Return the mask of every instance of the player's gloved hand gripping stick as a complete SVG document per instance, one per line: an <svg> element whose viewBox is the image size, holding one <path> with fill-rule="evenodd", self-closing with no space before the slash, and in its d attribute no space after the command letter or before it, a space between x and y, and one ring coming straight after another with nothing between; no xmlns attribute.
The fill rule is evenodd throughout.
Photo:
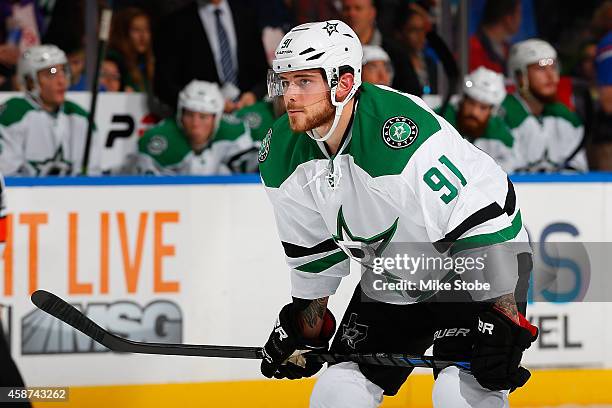
<svg viewBox="0 0 612 408"><path fill-rule="evenodd" d="M323 324L319 338L315 340L304 338L297 326L296 315L296 310L291 302L282 308L273 330L263 349L264 357L261 364L261 373L267 377L297 379L314 375L322 368L323 362L310 359L299 361L296 354L304 351L327 352L329 345L329 341L333 337L336 327L336 322L332 313L327 308L323 317Z"/></svg>
<svg viewBox="0 0 612 408"><path fill-rule="evenodd" d="M149 354L231 358L258 359L264 359L265 355L261 347L249 347L214 345L175 344L137 342L122 338L106 331L65 301L52 293L42 290L37 290L31 295L32 302L40 309L68 324L100 344L115 352L123 352ZM466 370L470 369L470 362L434 360L432 356L419 356L397 353L365 353L353 354L319 353L313 350L305 355L306 365L316 363L336 363L348 361L377 365L404 367L444 368L450 366L456 366Z"/></svg>
<svg viewBox="0 0 612 408"><path fill-rule="evenodd" d="M529 322L522 314L518 314L519 322L517 323L500 310L494 306L479 313L477 327L473 330L476 333L471 364L471 370L473 375L482 386L491 390L513 390L524 385L530 377L530 372L520 365L523 353L538 337L538 329Z"/></svg>

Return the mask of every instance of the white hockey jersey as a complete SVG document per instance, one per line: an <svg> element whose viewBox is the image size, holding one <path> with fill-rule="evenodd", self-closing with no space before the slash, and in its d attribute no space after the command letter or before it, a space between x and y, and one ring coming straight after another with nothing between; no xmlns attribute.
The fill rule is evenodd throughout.
<svg viewBox="0 0 612 408"><path fill-rule="evenodd" d="M73 102L66 101L56 113L50 113L42 109L39 104L26 94L26 96L12 98L0 107L0 172L6 175L37 176L60 175L77 175L81 173L86 141L87 125L87 112ZM100 165L101 147L94 131L90 152L88 174L95 175L101 172Z"/></svg>
<svg viewBox="0 0 612 408"><path fill-rule="evenodd" d="M364 83L361 88L357 108L339 154L330 160L325 146L302 133L293 133L289 127L287 114L277 120L262 143L259 155L261 177L274 209L278 231L291 272L292 296L308 299L320 298L334 294L342 277L349 273L349 257L365 265L361 288L370 297L387 303L404 304L418 302L422 294L404 290L378 292L372 280L383 278L392 283L409 275L402 271L371 273L372 256L392 258L408 246L416 257L421 256L424 245L437 254L455 254L508 242L522 242L520 252L527 251L527 236L511 182L493 159L462 138L451 125L431 110L421 99L386 88ZM512 269L496 278L496 293L489 292L489 297L513 292L517 279L516 260ZM448 278L447 270L444 275L428 277L442 280Z"/></svg>
<svg viewBox="0 0 612 408"><path fill-rule="evenodd" d="M257 148L251 137L250 130L244 122L232 117L223 117L217 130L209 144L199 154L193 151L183 131L178 125L175 118L169 118L147 131L139 141L139 150L137 162L137 172L161 175L217 175L253 172L257 170L257 162L256 158Z"/></svg>
<svg viewBox="0 0 612 408"><path fill-rule="evenodd" d="M588 170L586 155L581 145L584 137L584 128L579 117L561 103L552 103L545 106L541 116L537 117L532 114L525 101L518 94L509 94L504 101L500 110L500 115L509 127L514 137L513 154L515 172L554 172L566 170L584 171Z"/></svg>

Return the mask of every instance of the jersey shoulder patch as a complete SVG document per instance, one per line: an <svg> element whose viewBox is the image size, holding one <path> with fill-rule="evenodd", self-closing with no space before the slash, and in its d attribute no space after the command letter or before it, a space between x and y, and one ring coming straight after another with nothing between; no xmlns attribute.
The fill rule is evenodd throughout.
<svg viewBox="0 0 612 408"><path fill-rule="evenodd" d="M289 124L288 115L284 113L273 125L268 131L266 136L260 148L259 157L259 163L260 173L265 186L273 188L278 188L286 179L290 177L299 165L314 159L323 159L324 155L320 150L315 141L310 138L306 133L293 133Z"/></svg>
<svg viewBox="0 0 612 408"><path fill-rule="evenodd" d="M567 106L559 102L548 104L544 107L543 116L554 117L560 118L565 120L570 123L574 127L578 127L582 126L582 122L578 115L570 110Z"/></svg>
<svg viewBox="0 0 612 408"><path fill-rule="evenodd" d="M504 121L510 129L514 129L520 126L530 115L530 114L525 108L516 96L512 94L508 94L502 103L500 110L499 115Z"/></svg>
<svg viewBox="0 0 612 408"><path fill-rule="evenodd" d="M27 112L37 109L25 98L15 97L7 100L4 104L0 105L0 124L4 126L9 126L15 123L21 121Z"/></svg>
<svg viewBox="0 0 612 408"><path fill-rule="evenodd" d="M350 144L349 153L353 156L355 163L373 177L397 174L401 173L412 156L427 139L442 129L435 115L411 97L387 87L381 87L364 83L361 89L359 103L353 125L353 137Z"/></svg>
<svg viewBox="0 0 612 408"><path fill-rule="evenodd" d="M169 166L181 162L191 149L181 131L173 118L168 118L145 132L138 142L139 152L150 156L162 166Z"/></svg>

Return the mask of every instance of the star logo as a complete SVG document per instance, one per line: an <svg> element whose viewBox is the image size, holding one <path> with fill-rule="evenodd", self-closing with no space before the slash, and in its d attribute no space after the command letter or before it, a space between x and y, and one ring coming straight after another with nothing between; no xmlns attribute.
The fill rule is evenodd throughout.
<svg viewBox="0 0 612 408"><path fill-rule="evenodd" d="M337 218L337 234L332 236L337 245L352 259L357 261L367 268L373 268L373 261L375 257L380 257L385 249L391 241L396 231L399 219L398 217L393 224L386 230L369 238L360 237L353 234L348 227L344 217L342 207L340 207Z"/></svg>
<svg viewBox="0 0 612 408"><path fill-rule="evenodd" d="M27 162L34 168L37 176L56 176L69 175L72 173L73 163L64 158L63 147L60 145L54 156L46 160L38 161L31 160Z"/></svg>
<svg viewBox="0 0 612 408"><path fill-rule="evenodd" d="M328 35L331 36L334 32L339 33L337 29L338 23L334 23L326 22L326 26L322 28L327 31Z"/></svg>
<svg viewBox="0 0 612 408"><path fill-rule="evenodd" d="M407 147L415 141L418 135L418 126L410 119L403 116L396 116L389 119L384 123L381 134L384 142L390 147L395 149L399 149Z"/></svg>
<svg viewBox="0 0 612 408"><path fill-rule="evenodd" d="M367 336L368 331L369 327L367 325L359 324L357 322L357 313L352 313L349 319L348 323L342 325L343 329L341 340L341 342L345 342L351 349L356 349L356 344L368 337Z"/></svg>

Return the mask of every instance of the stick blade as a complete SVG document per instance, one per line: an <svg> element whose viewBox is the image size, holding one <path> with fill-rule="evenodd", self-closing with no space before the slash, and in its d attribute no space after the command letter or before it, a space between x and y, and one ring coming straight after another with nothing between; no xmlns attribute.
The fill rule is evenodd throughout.
<svg viewBox="0 0 612 408"><path fill-rule="evenodd" d="M104 345L104 338L106 334L104 330L71 305L59 297L52 293L44 290L37 290L30 295L32 301L35 306L58 319L68 324L99 343Z"/></svg>

